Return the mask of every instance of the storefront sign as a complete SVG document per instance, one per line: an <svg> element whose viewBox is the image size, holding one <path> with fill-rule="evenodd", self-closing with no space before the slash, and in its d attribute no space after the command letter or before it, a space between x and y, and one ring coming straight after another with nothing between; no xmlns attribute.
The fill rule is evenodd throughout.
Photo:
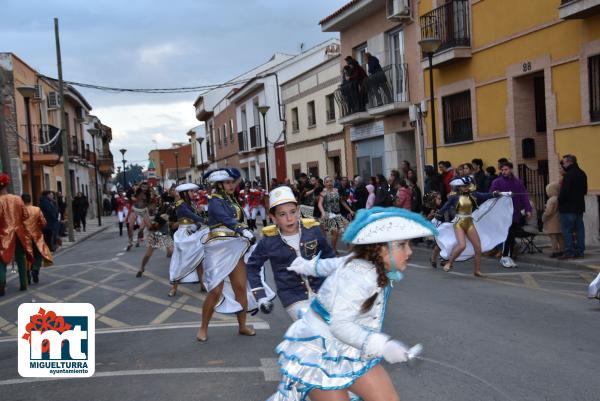
<svg viewBox="0 0 600 401"><path fill-rule="evenodd" d="M384 124L381 120L375 122L353 126L350 129L350 137L351 141L357 141L361 140L380 136L384 135Z"/></svg>

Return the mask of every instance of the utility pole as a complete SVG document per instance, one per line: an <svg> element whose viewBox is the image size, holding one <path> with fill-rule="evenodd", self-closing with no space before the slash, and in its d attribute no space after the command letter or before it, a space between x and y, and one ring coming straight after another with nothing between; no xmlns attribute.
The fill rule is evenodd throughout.
<svg viewBox="0 0 600 401"><path fill-rule="evenodd" d="M13 182L11 173L10 164L10 160L8 148L8 144L6 140L5 122L4 109L4 96L3 92L4 84L4 77L0 73L0 171L1 171L11 176L11 179L8 185L8 189L9 193L13 193Z"/></svg>
<svg viewBox="0 0 600 401"><path fill-rule="evenodd" d="M55 37L56 47L59 88L60 106L60 116L62 135L62 147L64 171L64 183L67 212L69 217L67 222L68 232L68 237L70 242L74 242L75 238L74 236L72 198L72 191L70 179L69 159L68 136L66 129L67 123L65 115L64 98L64 92L62 72L62 65L60 45L59 30L58 18L54 18Z"/></svg>

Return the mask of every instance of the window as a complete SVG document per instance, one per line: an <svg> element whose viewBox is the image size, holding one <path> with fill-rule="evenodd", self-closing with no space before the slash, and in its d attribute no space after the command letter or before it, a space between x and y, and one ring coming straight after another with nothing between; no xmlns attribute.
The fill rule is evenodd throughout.
<svg viewBox="0 0 600 401"><path fill-rule="evenodd" d="M443 97L442 99L445 143L453 143L473 140L472 127L471 106L470 91L465 92Z"/></svg>
<svg viewBox="0 0 600 401"><path fill-rule="evenodd" d="M218 146L220 147L222 146L221 137L221 129L219 128L217 128L217 136Z"/></svg>
<svg viewBox="0 0 600 401"><path fill-rule="evenodd" d="M589 86L590 108L590 121L600 121L600 55L595 55L597 56L590 57L588 61Z"/></svg>
<svg viewBox="0 0 600 401"><path fill-rule="evenodd" d="M407 69L405 62L404 39L403 30L399 30L389 33L389 58L391 66L392 66L389 73L393 90L394 101L400 102L408 100L408 82L406 73Z"/></svg>
<svg viewBox="0 0 600 401"><path fill-rule="evenodd" d="M294 108L291 110L292 118L292 132L295 133L299 132L299 123L298 108Z"/></svg>
<svg viewBox="0 0 600 401"><path fill-rule="evenodd" d="M326 112L327 122L334 121L336 117L335 114L335 103L334 94L331 94L326 96Z"/></svg>
<svg viewBox="0 0 600 401"><path fill-rule="evenodd" d="M227 128L225 124L223 124L222 128L223 138L223 142L224 146L226 146L228 142L227 133Z"/></svg>
<svg viewBox="0 0 600 401"><path fill-rule="evenodd" d="M308 174L309 176L314 177L319 177L319 169L318 162L308 162L307 164Z"/></svg>
<svg viewBox="0 0 600 401"><path fill-rule="evenodd" d="M233 121L231 118L229 121L229 122L230 142L233 143L234 141L234 130Z"/></svg>
<svg viewBox="0 0 600 401"><path fill-rule="evenodd" d="M540 75L533 78L534 88L534 100L535 112L536 128L536 132L541 133L546 133L546 118L545 95L545 91L544 76Z"/></svg>
<svg viewBox="0 0 600 401"><path fill-rule="evenodd" d="M365 54L367 51L367 44L365 43L358 46L353 49L353 56L361 66L366 67L366 63Z"/></svg>
<svg viewBox="0 0 600 401"><path fill-rule="evenodd" d="M314 127L316 124L315 105L314 101L311 101L307 103L307 109L308 123L308 127Z"/></svg>

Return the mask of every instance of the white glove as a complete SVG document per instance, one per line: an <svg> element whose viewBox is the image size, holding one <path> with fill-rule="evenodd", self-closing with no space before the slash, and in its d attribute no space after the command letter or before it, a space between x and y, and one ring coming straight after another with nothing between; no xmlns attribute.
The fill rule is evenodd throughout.
<svg viewBox="0 0 600 401"><path fill-rule="evenodd" d="M383 350L383 357L387 362L391 363L395 363L404 362L408 361L408 356L409 356L407 347L402 343L396 340L390 340L385 343Z"/></svg>
<svg viewBox="0 0 600 401"><path fill-rule="evenodd" d="M273 303L266 298L262 298L258 300L259 309L260 309L262 313L269 314L273 309Z"/></svg>
<svg viewBox="0 0 600 401"><path fill-rule="evenodd" d="M300 256L295 259L287 269L288 271L292 271L298 274L303 275L315 275L315 264L317 256L310 260L305 259Z"/></svg>
<svg viewBox="0 0 600 401"><path fill-rule="evenodd" d="M197 229L197 226L191 226L186 228L186 234L189 236L193 234Z"/></svg>
<svg viewBox="0 0 600 401"><path fill-rule="evenodd" d="M336 217L337 215L334 213L329 213L328 218L332 219Z"/></svg>
<svg viewBox="0 0 600 401"><path fill-rule="evenodd" d="M242 236L249 240L250 244L254 244L256 241L256 239L254 235L250 230L246 229L245 228L242 232Z"/></svg>
<svg viewBox="0 0 600 401"><path fill-rule="evenodd" d="M510 191L506 191L508 192L499 192L499 195L502 196L512 197L512 194L514 194Z"/></svg>

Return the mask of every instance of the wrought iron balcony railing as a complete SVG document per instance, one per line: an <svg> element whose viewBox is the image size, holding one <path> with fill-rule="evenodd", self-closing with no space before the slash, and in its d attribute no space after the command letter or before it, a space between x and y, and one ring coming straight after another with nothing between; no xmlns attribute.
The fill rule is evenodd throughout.
<svg viewBox="0 0 600 401"><path fill-rule="evenodd" d="M257 148L262 146L261 143L261 132L259 124L254 126L250 127L250 148Z"/></svg>
<svg viewBox="0 0 600 401"><path fill-rule="evenodd" d="M247 151L249 150L248 146L247 131L243 130L243 131L238 132L238 137L239 151L242 152Z"/></svg>
<svg viewBox="0 0 600 401"><path fill-rule="evenodd" d="M437 51L438 52L451 48L463 46L468 47L471 45L470 34L469 0L451 0L441 6L436 8L420 17L421 33L421 38L440 38L441 44Z"/></svg>
<svg viewBox="0 0 600 401"><path fill-rule="evenodd" d="M409 102L408 85L408 68L406 64L392 64L385 67L379 72L370 75L367 80L368 108L374 108L397 102Z"/></svg>

